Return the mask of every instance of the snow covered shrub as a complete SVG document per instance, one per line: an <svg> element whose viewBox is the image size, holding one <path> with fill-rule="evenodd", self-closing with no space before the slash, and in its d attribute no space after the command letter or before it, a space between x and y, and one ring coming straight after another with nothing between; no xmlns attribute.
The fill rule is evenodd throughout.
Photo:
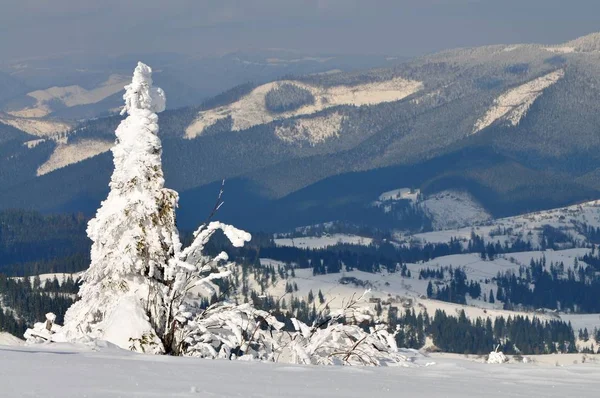
<svg viewBox="0 0 600 398"><path fill-rule="evenodd" d="M189 356L200 357L234 359L238 358L274 361L276 353L282 348L274 336L283 327L283 323L276 320L274 316L265 311L255 309L249 304L236 305L229 303L217 303L194 315L190 312L182 311L178 320L184 326L178 330L178 340L182 346L179 350Z"/></svg>
<svg viewBox="0 0 600 398"><path fill-rule="evenodd" d="M87 338L107 340L123 348L154 353L184 354L177 329L182 326L180 311L191 289L200 288L214 289L211 281L228 275L227 255L223 253L214 258L204 254L204 246L216 230L222 230L235 246L241 246L251 238L248 233L218 222L202 224L195 233L192 245L183 249L175 223L175 212L178 202L178 192L165 188L161 159L162 148L158 133L159 129L157 112L164 110L166 101L163 90L152 86L151 67L138 62L131 84L125 87L123 114L129 114L116 130L116 144L112 149L115 167L110 184L110 193L88 226L87 233L92 242L90 267L82 277L83 283L79 293L82 298L67 310L61 338L68 340Z"/></svg>
<svg viewBox="0 0 600 398"><path fill-rule="evenodd" d="M370 311L360 308L356 305L362 300L362 296L356 301L353 297L343 309L330 314L322 314L323 319L315 321L311 327L296 319L291 319L297 332L293 334L289 348L291 352L291 362L299 364L328 365L355 365L386 366L395 365L407 361L406 357L398 353L394 334L389 333L385 324L376 324L365 330L356 324L365 322L373 323L374 318Z"/></svg>

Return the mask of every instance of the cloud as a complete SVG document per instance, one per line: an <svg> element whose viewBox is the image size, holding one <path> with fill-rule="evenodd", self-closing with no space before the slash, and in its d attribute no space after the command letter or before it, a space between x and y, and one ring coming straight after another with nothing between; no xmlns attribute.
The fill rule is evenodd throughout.
<svg viewBox="0 0 600 398"><path fill-rule="evenodd" d="M430 52L450 47L500 43L540 41L545 42L561 42L598 29L596 17L600 12L600 2L593 0L571 0L568 4L562 0L168 0L4 0L0 17L0 60L68 52L119 53L157 51L173 51L198 54L212 54L236 49L278 47L318 52L359 53L382 53L408 55Z"/></svg>

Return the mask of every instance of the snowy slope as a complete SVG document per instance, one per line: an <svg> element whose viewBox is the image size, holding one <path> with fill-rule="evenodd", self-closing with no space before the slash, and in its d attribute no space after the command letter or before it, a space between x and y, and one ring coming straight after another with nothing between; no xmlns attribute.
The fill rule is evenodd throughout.
<svg viewBox="0 0 600 398"><path fill-rule="evenodd" d="M542 95L543 91L564 77L564 70L560 69L509 90L498 97L494 102L493 106L487 111L485 115L476 122L473 131L474 134L484 129L499 120L506 120L513 126L517 126L522 118L524 117L531 106L540 95Z"/></svg>
<svg viewBox="0 0 600 398"><path fill-rule="evenodd" d="M25 344L25 341L16 337L9 333L4 332L0 332L0 346L20 346Z"/></svg>
<svg viewBox="0 0 600 398"><path fill-rule="evenodd" d="M0 114L0 123L6 124L35 136L42 137L51 137L69 131L71 127L70 125L64 122L40 119L31 119L11 116L9 115L4 115Z"/></svg>
<svg viewBox="0 0 600 398"><path fill-rule="evenodd" d="M307 118L294 120L291 124L283 126L277 126L275 130L275 135L283 141L290 143L301 142L305 141L314 146L332 137L338 137L341 129L343 120L343 116L338 113L333 113L329 115L311 118Z"/></svg>
<svg viewBox="0 0 600 398"><path fill-rule="evenodd" d="M471 195L465 192L451 191L443 191L430 196L421 203L421 206L432 220L433 229L440 230L463 227L469 225L476 225L490 221L492 217Z"/></svg>
<svg viewBox="0 0 600 398"><path fill-rule="evenodd" d="M296 81L280 81L268 83L260 86L239 100L231 104L200 112L195 120L186 130L186 138L192 138L201 135L206 128L214 124L219 120L229 117L233 119L233 131L243 130L258 125L293 117L312 114L331 107L342 105L372 105L387 102L398 101L422 89L423 83L418 81L408 80L397 77L389 81L363 84L354 86L347 86L319 87ZM284 84L292 84L307 90L311 92L315 98L315 104L304 106L296 110L285 112L275 115L268 111L265 104L265 97L269 91ZM309 135L319 135L319 133L312 133Z"/></svg>
<svg viewBox="0 0 600 398"><path fill-rule="evenodd" d="M26 94L37 102L32 106L9 112L14 116L28 118L37 118L46 116L53 111L54 103L59 102L62 106L69 107L92 104L99 102L123 90L123 88L130 80L130 78L118 75L111 75L108 79L97 87L89 90L77 85L62 87L53 87L43 90L37 90Z"/></svg>
<svg viewBox="0 0 600 398"><path fill-rule="evenodd" d="M37 171L37 175L40 176L51 172L55 170L81 161L95 156L108 151L114 144L111 142L100 140L88 139L75 142L76 143L59 142L48 160L39 167Z"/></svg>
<svg viewBox="0 0 600 398"><path fill-rule="evenodd" d="M237 362L143 355L107 348L94 351L81 347L52 345L17 348L0 348L0 380L3 386L2 395L8 397L156 397L246 397L343 398L368 396L385 397L412 396L419 397L480 397L484 391L486 397L597 397L599 363L592 357L584 364L570 356L570 363L560 367L543 363L496 365L485 365L482 359L469 360L455 356L437 356L429 358L413 354L416 362L405 368L369 368L292 366L280 364L251 362Z"/></svg>
<svg viewBox="0 0 600 398"><path fill-rule="evenodd" d="M356 270L324 275L312 275L312 269L295 269L295 277L290 277L286 280L279 280L266 291L274 297L284 297L289 300L290 293L286 295L285 286L287 282L295 283L299 289L292 294L296 297L306 298L311 290L315 296L321 290L329 306L334 309L339 308L352 296L359 297L368 289L370 289L361 306L374 308L374 303L369 299L379 299L392 305L413 309L417 314L426 309L431 316L439 308L450 315L457 315L462 309L470 319L504 317L519 315L549 320L558 318L574 322L574 327L600 328L600 314L575 315L558 313L546 314L537 312L515 311L503 310L503 302L497 301L492 305L481 298L477 300L469 298L467 305L463 305L435 300L425 298L429 280L420 280L418 276L421 269L435 269L443 267L463 268L469 281L475 281L481 284L482 292L487 294L491 290L497 291L497 284L484 282L496 276L498 272L517 271L521 265L527 266L531 259L539 260L544 256L548 263L563 261L566 268L572 268L574 259L588 252L588 249L571 249L560 251L538 251L517 253L501 256L492 261L484 261L476 254L464 254L439 257L428 262L415 264L407 263L407 267L411 272L411 277L404 277L399 273L369 273ZM284 263L262 258L260 264L284 268ZM357 285L350 283L340 283L340 279L346 277L361 281L364 285ZM255 284L254 289L259 290L259 286Z"/></svg>
<svg viewBox="0 0 600 398"><path fill-rule="evenodd" d="M486 242L497 242L512 241L519 237L532 243L535 248L539 243L539 238L542 228L546 225L559 229L570 236L583 242L587 239L579 231L579 227L584 223L593 227L600 227L600 201L596 200L566 207L537 212L511 217L493 220L484 225L441 231L430 232L401 237L398 239L409 240L418 240L431 243L442 242L449 242L452 237L468 240L472 232L482 236ZM505 229L508 235L502 235Z"/></svg>

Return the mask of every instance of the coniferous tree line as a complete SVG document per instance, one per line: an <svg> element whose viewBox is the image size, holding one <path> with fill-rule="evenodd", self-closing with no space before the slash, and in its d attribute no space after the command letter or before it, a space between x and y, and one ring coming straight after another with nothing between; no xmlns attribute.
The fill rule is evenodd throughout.
<svg viewBox="0 0 600 398"><path fill-rule="evenodd" d="M476 299L480 298L482 293L480 282L468 281L466 273L462 269L449 267L448 271L450 275L450 281L445 283L436 282L435 286L430 281L427 288L427 294L428 298L433 298L438 300L460 304L466 304L466 295L469 295L471 298Z"/></svg>
<svg viewBox="0 0 600 398"><path fill-rule="evenodd" d="M265 100L265 104L268 111L275 113L280 113L295 110L303 106L312 104L316 101L313 95L309 90L294 84L284 83L266 93Z"/></svg>
<svg viewBox="0 0 600 398"><path fill-rule="evenodd" d="M4 309L0 314L0 330L8 332L16 336L22 336L26 328L41 319L45 319L45 314L51 312L57 315L57 322L62 323L64 314L76 299L76 294L78 290L78 285L72 276L59 281L56 277L42 282L39 276L32 278L9 278L4 275L0 274L0 297Z"/></svg>
<svg viewBox="0 0 600 398"><path fill-rule="evenodd" d="M538 260L532 259L528 267L520 267L518 275L512 272L498 274L495 279L498 286L498 292L497 299L505 302L505 308L510 309L517 304L533 308L544 308L575 312L590 313L600 312L600 277L597 273L596 265L582 266L576 258L572 268L567 266L562 262L546 264L545 256ZM593 255L587 255L582 258L594 264Z"/></svg>
<svg viewBox="0 0 600 398"><path fill-rule="evenodd" d="M53 215L43 215L37 212L22 210L9 210L0 212L0 266L19 263L51 260L80 253L89 253L90 243L85 234L87 219L81 214Z"/></svg>

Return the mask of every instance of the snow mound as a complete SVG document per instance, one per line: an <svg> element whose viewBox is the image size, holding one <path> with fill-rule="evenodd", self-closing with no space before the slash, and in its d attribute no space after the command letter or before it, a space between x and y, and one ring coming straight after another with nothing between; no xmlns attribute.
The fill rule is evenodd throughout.
<svg viewBox="0 0 600 398"><path fill-rule="evenodd" d="M5 332L0 332L0 345L9 346L20 346L24 344L24 341L16 337L9 333Z"/></svg>
<svg viewBox="0 0 600 398"><path fill-rule="evenodd" d="M148 317L140 304L140 300L136 294L128 294L120 299L108 318L104 322L104 328L101 340L105 340L124 349L132 349L135 351L146 351L148 346L156 352L160 352L162 348L162 344L154 332Z"/></svg>
<svg viewBox="0 0 600 398"><path fill-rule="evenodd" d="M66 143L59 143L48 160L39 167L37 171L37 175L40 176L47 174L53 171L95 156L108 151L114 144L106 141L90 139L91 140L83 140L72 144Z"/></svg>
<svg viewBox="0 0 600 398"><path fill-rule="evenodd" d="M343 120L343 116L337 112L330 115L312 118L299 119L295 120L290 124L282 126L277 126L275 130L275 135L284 142L291 143L296 143L307 142L312 146L323 142L330 138L339 136Z"/></svg>
<svg viewBox="0 0 600 398"><path fill-rule="evenodd" d="M233 118L233 131L243 130L257 125L269 123L275 120L281 120L315 113L325 109L341 105L373 105L385 102L391 102L400 100L422 89L422 82L397 77L388 81L362 84L354 86L344 86L322 87L291 80L272 82L260 86L239 100L231 104L200 112L195 121L186 128L186 137L190 139L202 134L206 128L211 126L220 120L229 117ZM285 84L291 84L309 91L315 98L314 104L303 106L295 110L274 115L266 109L265 98L268 92Z"/></svg>
<svg viewBox="0 0 600 398"><path fill-rule="evenodd" d="M490 221L492 217L471 195L465 192L447 190L436 194L429 197L420 204L432 220L433 228L437 230L444 230L457 228L484 223Z"/></svg>
<svg viewBox="0 0 600 398"><path fill-rule="evenodd" d="M488 127L497 121L504 120L513 126L517 126L538 97L542 95L543 91L564 77L564 69L559 69L517 87L509 90L498 97L494 102L493 106L487 111L485 115L476 122L472 134L474 134Z"/></svg>

